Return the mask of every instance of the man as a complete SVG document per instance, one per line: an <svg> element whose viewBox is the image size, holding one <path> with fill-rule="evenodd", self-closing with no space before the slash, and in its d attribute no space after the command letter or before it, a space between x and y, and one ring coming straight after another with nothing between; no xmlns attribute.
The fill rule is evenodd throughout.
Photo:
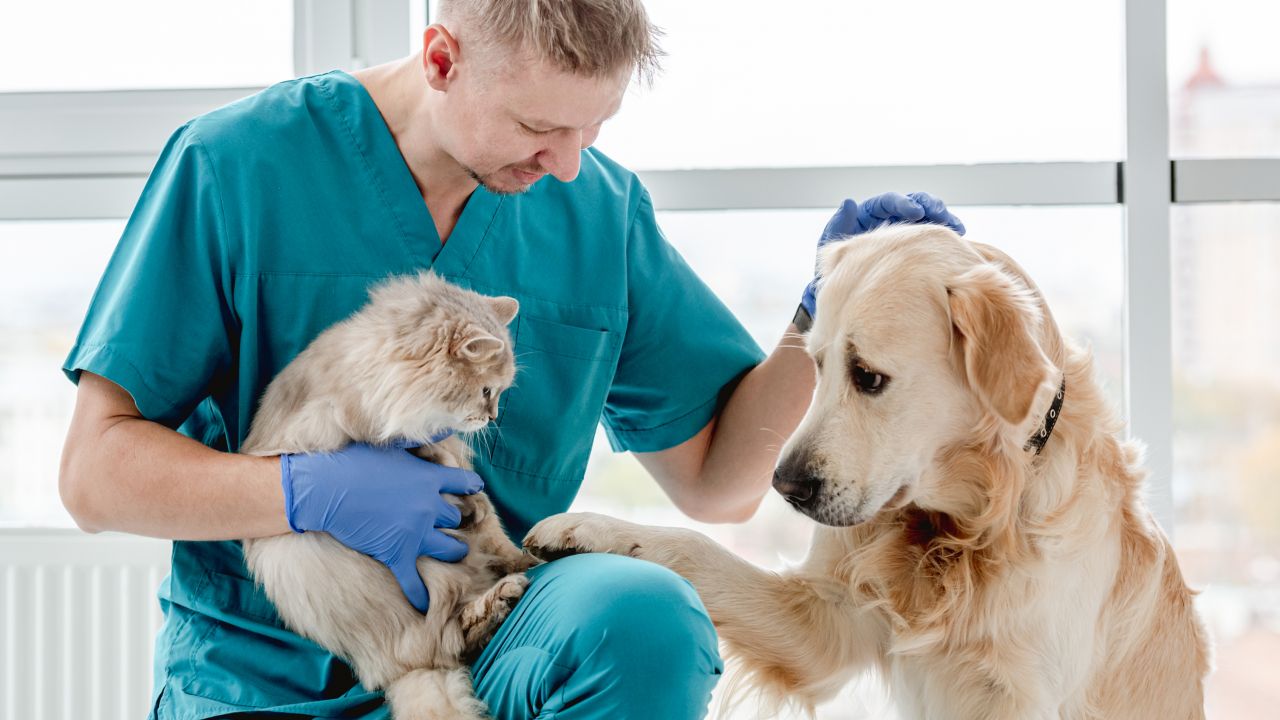
<svg viewBox="0 0 1280 720"><path fill-rule="evenodd" d="M80 527L173 538L173 569L159 591L166 619L157 643L154 717L198 718L264 710L308 716L386 717L381 694L359 686L346 663L284 628L273 607L248 577L236 538L320 530L396 569L420 555L456 561L467 549L440 532L439 493L475 490L472 475L420 461L395 448L352 447L336 454L259 458L236 455L264 386L318 333L362 305L368 286L386 276L426 269L482 293L515 296L522 307L512 329L522 369L517 386L504 395L494 431L477 449L476 468L515 540L539 519L568 508L581 480L595 428L602 419L614 449L633 451L682 512L707 522L745 521L768 489L779 437L794 431L813 393L814 365L800 348L783 343L768 358L662 238L648 194L633 175L590 147L603 122L617 111L631 76L653 71L659 52L639 0L454 0L440 3L441 22L425 30L423 54L352 75L336 72L287 82L191 121L171 137L128 224L63 371L80 386L59 480L64 501ZM700 718L721 668L713 627L688 584L662 568L626 558L592 555L553 562L531 571L531 587L472 670L477 694L499 718ZM823 240L887 220L954 221L936 200L894 196L840 209ZM409 602L425 613L430 601L416 573L396 573ZM415 527L401 536L379 531L389 527Z"/></svg>

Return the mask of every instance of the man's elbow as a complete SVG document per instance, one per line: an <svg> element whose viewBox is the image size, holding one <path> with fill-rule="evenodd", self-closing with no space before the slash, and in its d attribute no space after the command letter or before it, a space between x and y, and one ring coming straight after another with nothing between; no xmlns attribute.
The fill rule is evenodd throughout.
<svg viewBox="0 0 1280 720"><path fill-rule="evenodd" d="M83 474L77 470L69 451L64 450L59 470L58 485L60 500L79 529L87 533L96 534L105 530L92 513L93 504L88 494Z"/></svg>
<svg viewBox="0 0 1280 720"><path fill-rule="evenodd" d="M749 521L755 514L759 507L762 498L757 498L752 502L735 504L716 499L710 499L699 502L689 502L680 508L687 516L696 521L709 524L740 524Z"/></svg>

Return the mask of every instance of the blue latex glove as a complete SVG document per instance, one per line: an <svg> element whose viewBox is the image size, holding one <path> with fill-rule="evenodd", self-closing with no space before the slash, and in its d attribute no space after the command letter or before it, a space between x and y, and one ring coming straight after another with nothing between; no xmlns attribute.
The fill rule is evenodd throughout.
<svg viewBox="0 0 1280 720"><path fill-rule="evenodd" d="M441 532L438 528L457 528L462 513L441 496L443 492L457 495L472 494L484 488L481 479L474 472L438 465L411 454L403 444L384 447L355 442L334 453L286 454L280 457L287 520L295 532L325 531L348 547L379 560L391 570L410 603L424 614L429 606L429 595L416 567L417 558L423 555L450 562L460 561L469 551L466 544Z"/></svg>
<svg viewBox="0 0 1280 720"><path fill-rule="evenodd" d="M832 242L863 233L883 225L893 223L929 223L945 225L961 235L965 233L964 224L948 210L943 202L926 193L918 192L905 195L897 193L888 193L872 197L860 205L851 199L846 199L827 224L818 242L819 249ZM820 279L815 266L815 277L806 288L802 298L801 305L811 319L816 316L816 294Z"/></svg>

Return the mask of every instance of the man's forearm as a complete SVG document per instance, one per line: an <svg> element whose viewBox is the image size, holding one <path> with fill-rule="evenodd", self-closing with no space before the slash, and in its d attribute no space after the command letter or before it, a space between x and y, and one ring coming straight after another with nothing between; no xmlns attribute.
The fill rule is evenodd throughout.
<svg viewBox="0 0 1280 720"><path fill-rule="evenodd" d="M163 538L193 540L220 540L269 536L291 532L285 517L278 459L219 452L163 426L140 418L122 418L91 436L69 437L62 478L64 499L80 527L91 532L110 530Z"/></svg>
<svg viewBox="0 0 1280 720"><path fill-rule="evenodd" d="M753 514L761 499L770 488L773 471L784 444L800 423L810 404L816 383L815 365L804 349L804 338L792 324L781 341L768 358L746 375L738 385L716 421L701 473L701 485L706 493L717 498L717 504L724 508L733 508L726 514L745 520Z"/></svg>

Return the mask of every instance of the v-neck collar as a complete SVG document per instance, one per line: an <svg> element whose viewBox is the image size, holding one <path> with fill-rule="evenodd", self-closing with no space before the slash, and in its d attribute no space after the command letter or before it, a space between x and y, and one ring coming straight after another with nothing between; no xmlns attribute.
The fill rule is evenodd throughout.
<svg viewBox="0 0 1280 720"><path fill-rule="evenodd" d="M442 275L456 277L464 275L493 222L503 199L479 185L467 200L446 242L441 242L436 226L409 168L379 110L365 87L356 78L342 71L333 71L334 83L349 84L353 102L338 104L337 110L350 116L349 128L369 161L366 166L373 182L377 185L404 243L412 269L432 269Z"/></svg>

